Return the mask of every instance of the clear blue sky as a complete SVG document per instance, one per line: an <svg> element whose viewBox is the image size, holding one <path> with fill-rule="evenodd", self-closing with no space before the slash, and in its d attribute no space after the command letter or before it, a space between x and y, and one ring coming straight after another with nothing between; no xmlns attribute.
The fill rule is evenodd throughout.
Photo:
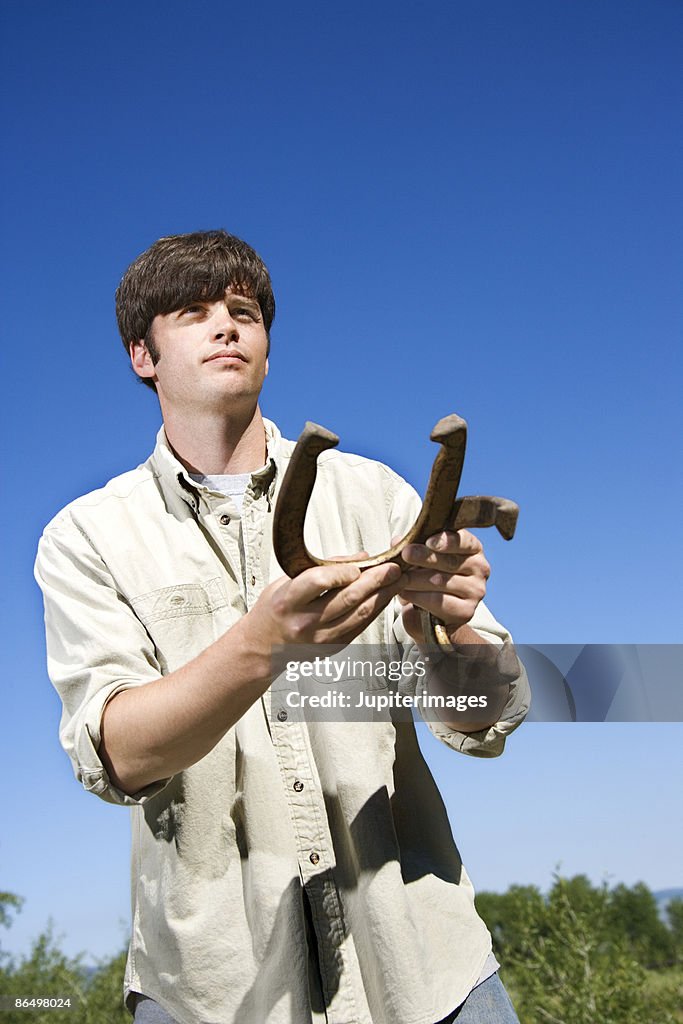
<svg viewBox="0 0 683 1024"><path fill-rule="evenodd" d="M110 953L123 939L127 909L127 814L81 793L57 744L58 703L45 676L40 599L30 570L40 530L65 502L146 458L159 422L155 396L135 383L116 332L112 293L126 265L159 235L220 225L248 239L270 264L279 303L263 409L292 437L311 418L340 433L343 447L388 461L422 491L434 451L427 438L436 419L455 410L471 424L463 488L515 497L523 509L513 544L485 535L494 570L488 603L521 642L681 642L681 123L680 60L683 10L677 0L614 0L311 4L39 3L4 7L4 39L3 440L5 602L3 652L0 886L26 896L26 908L1 945L20 950L51 914L71 950ZM681 885L680 725L534 725L516 733L499 762L470 761L426 744L468 866L478 887L503 888L514 881L548 886L553 868L661 887Z"/></svg>

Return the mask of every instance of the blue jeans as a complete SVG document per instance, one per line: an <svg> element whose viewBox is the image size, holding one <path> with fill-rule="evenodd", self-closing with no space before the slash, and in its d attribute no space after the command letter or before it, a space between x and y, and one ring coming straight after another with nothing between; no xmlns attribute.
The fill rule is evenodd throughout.
<svg viewBox="0 0 683 1024"><path fill-rule="evenodd" d="M507 992L499 978L497 972L473 990L462 1005L437 1024L519 1024L519 1020Z"/></svg>
<svg viewBox="0 0 683 1024"><path fill-rule="evenodd" d="M437 1024L520 1024L503 984L496 973L474 989L460 1007ZM141 996L135 1011L135 1024L174 1024L173 1020L156 1003Z"/></svg>

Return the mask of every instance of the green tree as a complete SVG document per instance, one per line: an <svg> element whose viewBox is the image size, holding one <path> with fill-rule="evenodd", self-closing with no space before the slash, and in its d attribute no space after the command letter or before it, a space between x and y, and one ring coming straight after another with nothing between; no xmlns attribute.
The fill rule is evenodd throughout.
<svg viewBox="0 0 683 1024"><path fill-rule="evenodd" d="M651 1019L646 1015L647 1003L644 989L645 973L623 946L606 943L605 939L609 894L606 887L596 888L557 877L546 901L544 928L523 928L520 944L521 950L509 963L518 997L518 1011L523 1022L533 1024L642 1024ZM665 1024L666 1018L660 1018L655 1024Z"/></svg>
<svg viewBox="0 0 683 1024"><path fill-rule="evenodd" d="M12 920L12 912L20 911L23 901L21 898L14 894L7 892L0 892L0 925L6 928L10 927ZM0 944L0 966L3 961L8 959L9 954L3 951Z"/></svg>
<svg viewBox="0 0 683 1024"><path fill-rule="evenodd" d="M28 955L17 960L5 953L0 964L0 993L6 998L52 997L71 1000L70 1009L32 1009L30 1013L21 1009L10 1009L2 1012L2 1024L27 1024L29 1017L32 1024L129 1024L130 1017L124 1007L122 995L125 952L103 962L96 971L89 971L82 965L82 956L72 958L64 955L50 925L35 941ZM10 910L20 908L22 899L9 893L0 893L0 923L10 926Z"/></svg>
<svg viewBox="0 0 683 1024"><path fill-rule="evenodd" d="M683 962L683 899L679 897L675 897L668 902L666 909L666 913L671 935L675 958L678 963Z"/></svg>
<svg viewBox="0 0 683 1024"><path fill-rule="evenodd" d="M674 941L672 933L661 918L654 895L644 883L640 882L630 888L624 885L619 885L610 893L608 921L610 932L615 941L622 937L626 940L635 958L645 967L656 968L674 964Z"/></svg>
<svg viewBox="0 0 683 1024"><path fill-rule="evenodd" d="M69 999L73 1008L69 1010L31 1010L30 1017L32 1024L57 1024L61 1021L83 1021L85 1008L84 987L85 976L78 959L69 959L58 947L50 926L33 944L30 954L17 962L12 960L2 971L2 996L14 998L45 997ZM25 1024L27 1017L26 1011L18 1009L3 1012L3 1024Z"/></svg>
<svg viewBox="0 0 683 1024"><path fill-rule="evenodd" d="M491 932L495 954L501 961L520 952L521 936L531 929L539 933L543 930L545 917L545 903L543 895L537 887L512 885L505 893L480 892L476 897L476 908Z"/></svg>
<svg viewBox="0 0 683 1024"><path fill-rule="evenodd" d="M626 901L622 887L616 888L616 898L606 885L595 887L585 875L567 879L557 876L546 898L534 887L513 886L504 894L482 893L477 899L477 907L491 930L505 980L511 990L522 1024L675 1024L683 1019L677 1015L680 998L679 977L660 971L656 976L637 961L639 953L656 947L659 934L649 911L629 917L620 911L637 905L643 911L655 901L645 886L636 888L635 897ZM674 909L674 918L683 922L683 910Z"/></svg>
<svg viewBox="0 0 683 1024"><path fill-rule="evenodd" d="M123 1004L123 981L127 952L124 950L109 961L103 963L89 981L86 992L87 1012L87 1024L130 1024L130 1016Z"/></svg>
<svg viewBox="0 0 683 1024"><path fill-rule="evenodd" d="M11 912L20 910L23 903L22 899L16 895L8 892L0 892L0 926L9 927L11 923Z"/></svg>

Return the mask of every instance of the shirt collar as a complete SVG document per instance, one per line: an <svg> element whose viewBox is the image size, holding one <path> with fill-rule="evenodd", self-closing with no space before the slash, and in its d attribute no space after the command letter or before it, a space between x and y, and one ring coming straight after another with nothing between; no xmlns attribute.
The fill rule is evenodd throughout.
<svg viewBox="0 0 683 1024"><path fill-rule="evenodd" d="M199 511L199 488L172 451L162 425L157 434L155 448L150 460L155 473L166 487L179 496L189 505L195 513ZM267 451L266 456L266 463L263 467L251 474L252 486L256 496L264 493L272 500L278 474L281 469L282 461L281 443L282 439L280 431L272 421L264 418Z"/></svg>

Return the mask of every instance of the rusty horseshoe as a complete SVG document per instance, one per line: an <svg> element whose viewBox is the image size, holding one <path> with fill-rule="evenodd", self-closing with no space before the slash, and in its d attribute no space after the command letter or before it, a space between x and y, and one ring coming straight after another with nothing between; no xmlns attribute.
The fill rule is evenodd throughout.
<svg viewBox="0 0 683 1024"><path fill-rule="evenodd" d="M422 508L413 526L399 542L380 554L355 561L356 565L362 569L392 561L404 568L406 564L401 557L400 551L409 543L424 543L428 537L441 530L495 526L507 541L514 536L519 510L518 505L507 499L488 496L471 496L456 498L464 461L468 427L464 419L453 414L440 419L430 434L431 440L441 445L434 462ZM334 564L338 559L319 558L308 551L303 537L305 516L317 475L317 458L324 451L338 445L339 437L323 427L308 421L298 440L283 481L274 514L273 533L274 552L281 567L288 576L294 577L312 566ZM438 620L432 619L429 637L447 646L438 628Z"/></svg>

